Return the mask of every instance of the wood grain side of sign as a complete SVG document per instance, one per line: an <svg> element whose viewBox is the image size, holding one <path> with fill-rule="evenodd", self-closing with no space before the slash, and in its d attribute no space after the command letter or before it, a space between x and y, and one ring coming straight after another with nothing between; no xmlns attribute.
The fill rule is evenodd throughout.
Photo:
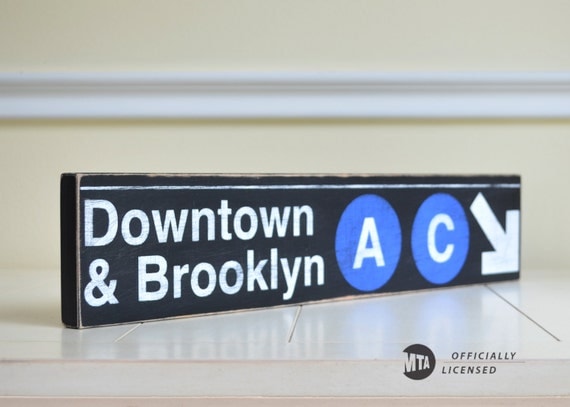
<svg viewBox="0 0 570 407"><path fill-rule="evenodd" d="M79 280L79 255L78 250L80 246L78 220L79 204L78 200L79 196L77 188L78 183L75 176L67 175L61 176L60 195L60 254L61 274L60 278L61 292L61 306L62 320L67 326L80 327L81 325L79 305L80 303L80 290L78 286Z"/></svg>

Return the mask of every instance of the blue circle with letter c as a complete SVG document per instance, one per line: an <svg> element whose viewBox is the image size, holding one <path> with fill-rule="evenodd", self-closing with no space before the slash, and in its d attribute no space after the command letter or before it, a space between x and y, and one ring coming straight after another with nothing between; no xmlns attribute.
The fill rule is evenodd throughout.
<svg viewBox="0 0 570 407"><path fill-rule="evenodd" d="M342 214L337 227L335 245L336 258L343 277L353 287L359 290L368 292L376 290L388 282L394 273L400 258L402 242L401 228L397 214L389 203L384 199L378 196L370 194L361 196L355 199L347 206Z"/></svg>
<svg viewBox="0 0 570 407"><path fill-rule="evenodd" d="M458 275L464 264L469 250L469 227L464 210L459 202L449 194L441 193L436 193L425 200L421 205L416 215L412 229L411 242L412 252L417 268L424 278L430 282L438 285L448 283Z"/></svg>

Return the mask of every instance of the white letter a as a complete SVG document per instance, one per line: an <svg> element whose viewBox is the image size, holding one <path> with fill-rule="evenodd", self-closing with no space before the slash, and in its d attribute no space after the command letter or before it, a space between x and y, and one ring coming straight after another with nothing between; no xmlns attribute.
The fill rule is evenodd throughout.
<svg viewBox="0 0 570 407"><path fill-rule="evenodd" d="M361 232L357 250L353 265L353 269L361 269L364 258L374 258L377 267L381 267L385 265L384 257L381 248L378 234L374 217L366 217L364 220ZM371 247L366 246L370 239Z"/></svg>

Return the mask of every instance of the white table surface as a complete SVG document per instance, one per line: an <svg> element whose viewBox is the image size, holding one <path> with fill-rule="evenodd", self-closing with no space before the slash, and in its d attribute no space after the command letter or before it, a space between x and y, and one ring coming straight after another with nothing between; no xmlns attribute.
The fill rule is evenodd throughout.
<svg viewBox="0 0 570 407"><path fill-rule="evenodd" d="M356 300L331 302L172 320L79 330L64 328L60 321L59 275L57 270L1 270L2 291L0 297L0 403L42 400L42 405L51 400L61 405L67 400L137 400L141 406L149 400L201 400L204 404L241 399L247 405L255 405L261 400L272 400L277 405L291 405L290 400L334 404L342 400L356 400L376 406L378 400L391 400L391 405L418 400L438 400L437 405L453 405L453 397L470 397L474 400L509 400L518 405L540 398L570 406L570 270L523 272L521 280L516 281L407 293ZM403 375L406 346L417 343L427 345L436 355L436 367L432 375L423 380L412 380ZM514 360L468 361L453 360L455 352L477 352L516 353ZM444 370L463 365L495 365L495 374L443 374Z"/></svg>

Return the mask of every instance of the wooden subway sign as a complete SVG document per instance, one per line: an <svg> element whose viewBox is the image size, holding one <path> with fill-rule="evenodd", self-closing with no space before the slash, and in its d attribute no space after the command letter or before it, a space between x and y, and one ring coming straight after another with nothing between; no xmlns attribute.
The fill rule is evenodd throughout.
<svg viewBox="0 0 570 407"><path fill-rule="evenodd" d="M65 325L78 328L310 302L315 301L515 279L520 275L520 176L278 176L83 174L63 174L61 181L61 256L62 317Z"/></svg>

